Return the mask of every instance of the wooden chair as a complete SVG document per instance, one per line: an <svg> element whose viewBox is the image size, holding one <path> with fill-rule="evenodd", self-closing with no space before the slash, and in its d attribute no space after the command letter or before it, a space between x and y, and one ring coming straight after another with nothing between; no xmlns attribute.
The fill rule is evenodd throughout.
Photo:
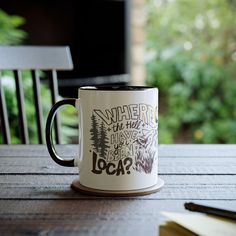
<svg viewBox="0 0 236 236"><path fill-rule="evenodd" d="M21 72L24 70L30 70L32 75L34 99L37 122L38 143L42 145L44 138L44 133L42 108L40 92L40 84L39 71L47 71L50 75L50 80L49 80L52 102L53 105L56 101L58 96L57 70L73 70L73 65L69 47L63 46L57 47L35 46L0 46L0 121L2 132L3 143L7 144L11 144L11 139L5 98L1 78L1 71L6 70L11 70L13 71L16 87L16 93L19 116L19 127L21 143L25 144L29 144L29 139L24 101L24 95L22 83ZM55 135L56 143L60 143L59 117L58 119L58 115L55 119Z"/></svg>

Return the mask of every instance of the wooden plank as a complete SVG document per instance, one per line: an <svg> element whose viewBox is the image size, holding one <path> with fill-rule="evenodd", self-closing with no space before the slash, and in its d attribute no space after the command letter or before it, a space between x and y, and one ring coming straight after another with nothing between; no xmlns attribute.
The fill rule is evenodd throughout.
<svg viewBox="0 0 236 236"><path fill-rule="evenodd" d="M166 158L159 157L159 174L177 174L182 175L189 174L187 175L198 174L220 175L236 174L236 158L214 158L216 159L208 158L174 158L164 157ZM7 174L74 174L78 173L77 167L73 168L63 167L58 165L49 157L37 157L39 158L31 157L10 157L0 157L0 175Z"/></svg>
<svg viewBox="0 0 236 236"><path fill-rule="evenodd" d="M0 183L1 187L9 187L13 188L18 187L33 187L46 188L49 186L64 186L64 185L68 186L77 176L71 174L66 175L2 175L0 179ZM159 175L165 181L165 185L198 185L231 185L236 184L236 177L231 175L200 175L202 176L196 175Z"/></svg>
<svg viewBox="0 0 236 236"><path fill-rule="evenodd" d="M21 70L39 69L46 70L56 69L57 70L73 70L73 65L69 47L65 46L0 46L0 69Z"/></svg>
<svg viewBox="0 0 236 236"><path fill-rule="evenodd" d="M3 157L20 157L18 158L25 157L35 157L33 158L41 157L39 158L44 157L48 158L49 156L46 145L0 145L0 158ZM75 156L77 152L78 154L78 145L55 145L56 149L60 155L67 156L73 156L73 153Z"/></svg>
<svg viewBox="0 0 236 236"><path fill-rule="evenodd" d="M159 212L164 210L186 212L183 205L187 201L183 200L167 200L157 201L155 200L145 201L135 198L134 201L127 199L101 199L97 201L91 201L90 199L74 200L67 200L63 199L55 200L20 200L0 200L0 219L9 219L10 215L16 218L23 218L33 219L38 216L39 219L43 216L48 217L54 215L53 220L63 220L70 214L72 218L78 219L84 217L87 213L87 221L89 214L93 219L102 216L118 216L129 217L129 215L138 215L145 218L145 215L150 217L159 215ZM235 209L236 205L236 201L207 200L199 200L194 203L205 204L220 208L219 206L226 209Z"/></svg>
<svg viewBox="0 0 236 236"><path fill-rule="evenodd" d="M220 157L236 157L236 145L234 144L173 144L169 145L161 144L159 146L159 152L161 156L170 157L188 157L186 158L193 157L204 157L202 158L209 157L213 157L211 158Z"/></svg>
<svg viewBox="0 0 236 236"><path fill-rule="evenodd" d="M236 144L225 144L227 145L222 144L218 145L218 144L203 145L191 144L159 144L159 157L174 157L172 158L180 157L184 158L184 157L188 158L195 157L202 158L209 157L207 158L223 157L221 158L228 157L236 157ZM7 145L0 145L0 156L27 156L36 157L40 156L41 157L49 155L47 149L45 145L11 145L10 147ZM78 145L72 144L74 145L56 145L59 151L68 154L68 152L73 153L78 153Z"/></svg>
<svg viewBox="0 0 236 236"><path fill-rule="evenodd" d="M6 158L0 158L0 175L7 174L47 174L45 175L52 174L78 174L78 168L76 167L72 167L70 168L61 166L56 164L50 157L46 158L36 158L26 157L18 158L14 157L10 158L8 157Z"/></svg>
<svg viewBox="0 0 236 236"><path fill-rule="evenodd" d="M0 201L0 235L13 235L13 233L20 235L32 234L67 235L145 235L156 236L158 231L158 225L166 218L159 214L162 211L171 211L186 212L183 207L184 201L158 201L120 200L114 199L107 200L101 199L100 201L82 200L60 200L46 201L42 200L20 201ZM219 206L229 209L234 209L236 205L236 201L196 201L200 204L207 204L213 206Z"/></svg>
<svg viewBox="0 0 236 236"><path fill-rule="evenodd" d="M4 202L0 201L0 207L2 214L0 214L0 233L7 232L8 235L13 232L17 233L21 232L24 234L27 232L33 234L42 234L46 232L51 235L88 235L135 235L156 235L158 223L160 218L159 213L160 209L164 209L166 205L153 202L151 204L147 204L140 201L121 201L103 200L98 202L85 200L81 201L62 201L52 201L48 202L44 201L12 201ZM137 221L139 225L137 231Z"/></svg>
<svg viewBox="0 0 236 236"><path fill-rule="evenodd" d="M208 174L212 175L219 174L236 174L236 158L227 158L229 157L221 158L214 158L216 159L206 157L204 158L194 158L196 157L188 158L173 158L167 157L165 158L159 158L159 173L162 174L200 174Z"/></svg>
<svg viewBox="0 0 236 236"><path fill-rule="evenodd" d="M155 199L159 200L176 199L218 199L222 200L225 199L236 200L236 194L232 194L235 190L236 182L236 178L232 178L232 176L205 176L160 176L164 179L165 183L164 187L157 193L141 197L138 199ZM71 175L63 176L23 176L17 175L15 176L2 176L0 182L1 188L0 199L77 199L93 199L97 197L82 195L70 189L70 185L75 176Z"/></svg>

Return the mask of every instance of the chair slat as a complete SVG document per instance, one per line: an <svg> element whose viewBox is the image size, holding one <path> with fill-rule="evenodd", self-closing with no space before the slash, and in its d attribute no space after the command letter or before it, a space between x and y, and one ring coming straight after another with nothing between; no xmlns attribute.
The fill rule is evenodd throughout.
<svg viewBox="0 0 236 236"><path fill-rule="evenodd" d="M8 119L8 113L6 107L6 103L4 91L2 83L1 72L0 75L0 119L1 123L2 135L3 143L5 144L9 144L11 143L10 132L9 124Z"/></svg>
<svg viewBox="0 0 236 236"><path fill-rule="evenodd" d="M17 70L14 70L14 77L16 85L16 89L17 101L19 115L20 135L21 142L24 144L29 144L29 138L27 126L27 122L25 109L24 98L23 86L22 81L21 71Z"/></svg>
<svg viewBox="0 0 236 236"><path fill-rule="evenodd" d="M35 108L36 116L37 128L38 142L39 144L43 144L44 142L44 137L43 132L44 134L43 125L43 117L42 106L40 90L40 84L39 71L37 70L31 70L32 79L33 83L33 91Z"/></svg>
<svg viewBox="0 0 236 236"><path fill-rule="evenodd" d="M57 102L58 98L58 89L57 74L56 70L51 70L52 78L50 81L50 87L51 91L52 103L53 105ZM60 117L58 112L54 120L55 137L56 140L55 140L57 144L59 144L61 143L60 126Z"/></svg>

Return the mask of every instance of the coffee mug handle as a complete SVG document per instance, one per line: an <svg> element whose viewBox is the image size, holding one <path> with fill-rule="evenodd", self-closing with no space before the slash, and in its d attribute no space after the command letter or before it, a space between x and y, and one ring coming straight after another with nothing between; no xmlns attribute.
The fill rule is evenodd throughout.
<svg viewBox="0 0 236 236"><path fill-rule="evenodd" d="M46 142L49 153L53 160L58 164L62 166L73 167L75 166L75 161L74 157L73 159L66 160L59 156L56 151L53 143L52 130L54 118L59 108L64 105L71 105L75 107L76 109L76 103L78 103L79 99L69 98L71 99L66 99L59 101L53 105L48 115L46 123Z"/></svg>

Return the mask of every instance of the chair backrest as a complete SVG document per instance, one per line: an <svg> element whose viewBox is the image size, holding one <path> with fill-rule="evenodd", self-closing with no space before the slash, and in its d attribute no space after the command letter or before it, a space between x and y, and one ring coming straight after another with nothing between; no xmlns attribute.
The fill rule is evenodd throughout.
<svg viewBox="0 0 236 236"><path fill-rule="evenodd" d="M0 46L0 119L2 130L2 135L3 143L7 144L11 144L10 132L5 97L1 77L1 71L6 70L12 70L13 72L15 81L17 102L19 118L19 127L21 143L25 144L29 144L29 137L28 133L23 90L21 74L22 70L30 70L32 76L34 100L37 122L38 143L40 144L44 143L44 133L42 107L40 92L40 84L39 71L48 71L50 75L50 80L49 80L52 102L53 105L57 100L58 94L57 71L60 70L73 70L73 65L69 47L65 46ZM56 143L60 143L59 117L55 117L55 135Z"/></svg>

